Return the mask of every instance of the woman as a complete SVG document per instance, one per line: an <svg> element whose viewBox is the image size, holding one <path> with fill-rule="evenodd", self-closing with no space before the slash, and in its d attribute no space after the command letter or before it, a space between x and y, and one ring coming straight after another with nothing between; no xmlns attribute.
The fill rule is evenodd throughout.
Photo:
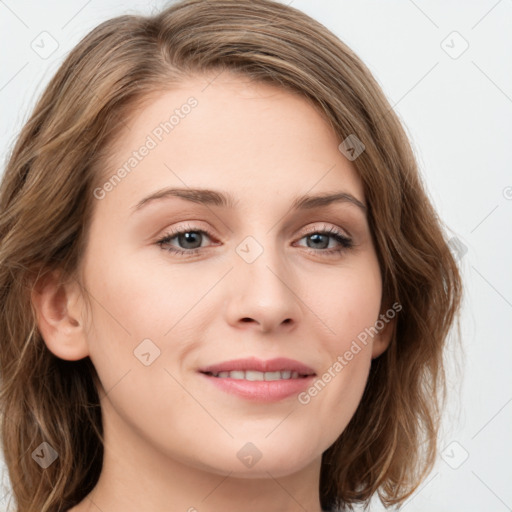
<svg viewBox="0 0 512 512"><path fill-rule="evenodd" d="M344 510L377 494L386 506L400 504L416 489L435 461L440 399L444 390L442 350L460 303L461 281L438 219L422 187L413 153L399 121L370 72L351 50L324 27L296 9L268 0L184 0L153 16L124 16L102 23L76 46L47 87L12 151L0 190L2 313L0 317L2 425L3 448L18 511L245 510Z"/></svg>

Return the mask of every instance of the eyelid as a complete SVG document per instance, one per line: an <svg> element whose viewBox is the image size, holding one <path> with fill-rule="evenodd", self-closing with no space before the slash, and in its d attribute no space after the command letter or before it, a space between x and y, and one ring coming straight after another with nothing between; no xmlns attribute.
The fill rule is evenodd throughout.
<svg viewBox="0 0 512 512"><path fill-rule="evenodd" d="M306 229L294 243L295 243L313 234L322 234L336 240L339 246L323 249L318 249L301 246L309 253L316 255L320 255L326 258L331 257L339 257L347 251L351 249L356 245L350 235L345 235L342 228L324 223L322 227L312 226ZM169 240L175 238L181 234L189 232L201 233L211 240L216 239L209 229L203 229L196 225L175 226L165 233L156 243L162 249L183 258L192 257L199 253L210 249L212 245L190 249L183 249L169 244ZM172 248L165 249L164 244L168 244ZM218 245L214 242L213 246Z"/></svg>
<svg viewBox="0 0 512 512"><path fill-rule="evenodd" d="M310 228L306 228L306 231L302 234L301 238L310 234L320 232L336 233L340 232L344 237L352 239L352 237L347 230L334 225L329 225L324 222L322 227L314 226Z"/></svg>
<svg viewBox="0 0 512 512"><path fill-rule="evenodd" d="M179 223L176 227L168 228L164 233L164 234L158 237L160 239L169 236L174 236L181 233L190 231L195 232L200 232L205 234L210 238L219 238L214 234L210 228L201 227L201 221L194 221L186 220L184 225ZM314 225L304 229L306 230L301 234L299 239L311 234L321 232L326 232L330 233L339 232L346 238L352 239L352 236L348 230L335 225L324 222L322 226Z"/></svg>

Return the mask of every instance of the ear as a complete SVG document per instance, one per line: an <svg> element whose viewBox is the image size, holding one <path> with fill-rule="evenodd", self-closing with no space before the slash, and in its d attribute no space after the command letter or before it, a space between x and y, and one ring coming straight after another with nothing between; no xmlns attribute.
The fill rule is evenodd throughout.
<svg viewBox="0 0 512 512"><path fill-rule="evenodd" d="M60 280L61 273L57 271L52 271L37 281L32 289L31 296L32 304L36 312L38 328L47 347L56 356L65 360L79 360L89 355L84 319L82 315L84 310L84 302L82 293L79 283L73 279L65 283Z"/></svg>
<svg viewBox="0 0 512 512"><path fill-rule="evenodd" d="M400 304L394 303L392 306L386 305L382 307L379 317L376 321L376 327L379 329L373 340L372 351L372 359L379 357L389 346L392 339L396 324L396 317L398 313L402 308Z"/></svg>

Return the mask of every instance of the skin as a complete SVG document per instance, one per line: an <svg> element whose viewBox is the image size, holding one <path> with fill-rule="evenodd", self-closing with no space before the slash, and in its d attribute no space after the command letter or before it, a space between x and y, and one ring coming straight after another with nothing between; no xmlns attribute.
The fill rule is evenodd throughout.
<svg viewBox="0 0 512 512"><path fill-rule="evenodd" d="M364 210L346 201L303 211L292 211L291 204L297 196L345 191L365 204L363 185L352 164L337 148L341 141L314 107L303 98L270 85L254 84L225 72L207 86L212 77L195 77L169 92L162 92L133 117L115 145L109 177L141 146L154 128L193 95L199 103L105 198L96 201L88 244L80 269L82 287L75 280L60 288L52 276L32 294L40 329L49 350L62 359L77 360L89 355L99 375L105 438L104 466L97 487L71 512L190 511L238 511L242 502L246 511L320 511L319 484L322 453L339 437L356 411L366 383L372 358L378 357L390 344L391 321L306 405L299 403L296 395L273 403L257 403L219 390L197 373L198 367L249 356L267 359L281 356L299 360L321 375L350 348L351 342L386 310L381 306L382 284L378 261ZM196 203L175 197L150 202L135 213L132 208L143 198L164 187L207 188L232 194L239 201L234 209ZM200 253L188 258L168 251L169 246L189 250L177 237L162 248L157 242L172 228L186 231L205 230L211 234L195 237ZM159 347L160 355L147 367L133 353L145 338ZM264 250L251 264L244 260L235 249L250 235ZM331 235L313 243L311 233L319 233L332 227L353 241L353 248L345 249ZM242 463L236 453L250 441L262 455L251 468ZM341 248L342 252L326 255L330 248Z"/></svg>

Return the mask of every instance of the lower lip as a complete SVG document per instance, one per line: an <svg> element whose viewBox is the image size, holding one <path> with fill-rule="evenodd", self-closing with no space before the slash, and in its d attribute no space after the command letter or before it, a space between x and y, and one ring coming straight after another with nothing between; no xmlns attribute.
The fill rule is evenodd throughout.
<svg viewBox="0 0 512 512"><path fill-rule="evenodd" d="M314 375L302 378L288 379L283 379L272 381L253 381L229 378L222 378L216 377L202 373L199 374L205 378L220 389L228 393L237 395L249 400L264 402L271 402L278 401L299 393L309 386L310 386L315 377Z"/></svg>

